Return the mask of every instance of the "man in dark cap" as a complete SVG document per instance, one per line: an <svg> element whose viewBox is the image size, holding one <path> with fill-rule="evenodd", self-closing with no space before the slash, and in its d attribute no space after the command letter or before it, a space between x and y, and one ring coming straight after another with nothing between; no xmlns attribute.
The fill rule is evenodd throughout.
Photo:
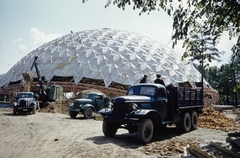
<svg viewBox="0 0 240 158"><path fill-rule="evenodd" d="M140 82L141 83L147 83L147 79L148 75L147 77L146 73Z"/></svg>
<svg viewBox="0 0 240 158"><path fill-rule="evenodd" d="M158 74L156 75L157 77L158 78L154 80L154 83L161 84L164 86L165 86L165 84L163 80L159 78L162 76Z"/></svg>

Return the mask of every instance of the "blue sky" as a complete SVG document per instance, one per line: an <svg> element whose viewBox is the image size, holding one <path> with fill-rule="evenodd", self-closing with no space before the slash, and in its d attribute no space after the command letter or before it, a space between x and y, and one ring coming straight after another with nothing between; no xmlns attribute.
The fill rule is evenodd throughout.
<svg viewBox="0 0 240 158"><path fill-rule="evenodd" d="M162 11L154 11L150 13L150 15L145 14L139 15L140 10L133 10L131 6L127 6L126 10L119 9L117 6L111 5L105 9L106 0L90 0L83 4L81 0L0 0L0 74L5 73L26 55L34 49L39 47L43 44L59 37L69 34L71 30L77 32L86 30L108 28L128 31L144 35L152 38L171 48L172 18ZM221 50L227 52L222 57L223 62L229 62L231 52L230 49L235 41L229 41L227 35L224 35L218 47ZM180 42L174 50L177 52L183 53ZM213 65L221 65L222 63L213 63Z"/></svg>

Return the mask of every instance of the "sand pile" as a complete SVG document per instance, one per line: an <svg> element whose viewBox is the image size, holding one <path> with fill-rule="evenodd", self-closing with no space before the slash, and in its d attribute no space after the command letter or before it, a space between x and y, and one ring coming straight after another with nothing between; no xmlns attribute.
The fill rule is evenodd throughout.
<svg viewBox="0 0 240 158"><path fill-rule="evenodd" d="M24 92L29 92L31 87L30 87L32 80L33 82L34 77L33 73L30 71L26 71L28 72L22 73L22 75L25 81L24 88Z"/></svg>
<svg viewBox="0 0 240 158"><path fill-rule="evenodd" d="M53 102L49 105L39 110L39 112L51 113L55 113L68 114L68 108L67 110L68 105L72 103L73 101L73 99L61 99L63 100L58 100L54 102Z"/></svg>

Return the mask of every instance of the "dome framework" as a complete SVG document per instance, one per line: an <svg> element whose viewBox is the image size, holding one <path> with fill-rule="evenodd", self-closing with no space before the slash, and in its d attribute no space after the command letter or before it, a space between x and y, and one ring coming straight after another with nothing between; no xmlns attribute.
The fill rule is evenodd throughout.
<svg viewBox="0 0 240 158"><path fill-rule="evenodd" d="M108 87L117 87L121 86L126 89L129 86L140 82L144 74L148 74L148 82L154 82L157 74L161 74L162 78L166 84L172 84L176 86L186 83L192 87L196 87L196 83L201 83L201 75L192 64L181 60L181 55L174 51L170 48L161 44L157 41L145 36L125 31L103 28L105 29L82 31L69 34L58 38L47 43L32 51L15 64L3 77L0 82L0 86L6 86L18 83L24 83L22 73L29 71L35 56L38 56L37 62L41 71L41 75L45 77L47 81L60 81L80 83L87 83L101 85ZM34 68L32 71L35 77L38 77ZM204 79L204 85L209 85L205 80Z"/></svg>

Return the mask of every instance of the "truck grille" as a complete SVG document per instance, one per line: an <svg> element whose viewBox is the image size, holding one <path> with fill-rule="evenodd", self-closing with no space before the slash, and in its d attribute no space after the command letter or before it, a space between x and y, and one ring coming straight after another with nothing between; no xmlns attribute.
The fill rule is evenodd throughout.
<svg viewBox="0 0 240 158"><path fill-rule="evenodd" d="M75 109L80 108L81 103L78 102L74 102L74 108L77 108Z"/></svg>
<svg viewBox="0 0 240 158"><path fill-rule="evenodd" d="M119 103L114 103L113 108L113 115L116 116L125 116L131 112L132 111L129 107L129 104Z"/></svg>
<svg viewBox="0 0 240 158"><path fill-rule="evenodd" d="M18 106L21 107L23 107L28 106L28 102L25 100L21 100Z"/></svg>

